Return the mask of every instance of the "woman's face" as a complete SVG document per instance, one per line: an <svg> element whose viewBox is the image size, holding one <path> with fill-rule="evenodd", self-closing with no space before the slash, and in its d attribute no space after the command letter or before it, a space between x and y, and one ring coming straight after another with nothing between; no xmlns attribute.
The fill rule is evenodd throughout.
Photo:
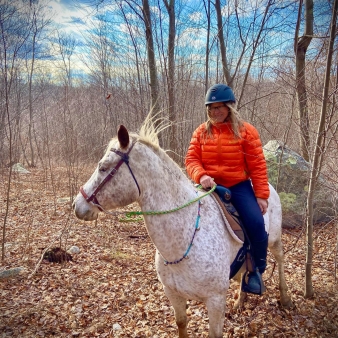
<svg viewBox="0 0 338 338"><path fill-rule="evenodd" d="M221 102L217 102L219 103L213 103L208 106L208 108L209 116L213 123L221 123L225 121L225 120L228 116L229 112L229 108L223 103Z"/></svg>

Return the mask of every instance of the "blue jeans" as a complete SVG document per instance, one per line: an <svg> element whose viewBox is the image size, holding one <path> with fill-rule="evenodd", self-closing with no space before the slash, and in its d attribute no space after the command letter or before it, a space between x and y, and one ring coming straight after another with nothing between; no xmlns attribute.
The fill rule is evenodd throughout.
<svg viewBox="0 0 338 338"><path fill-rule="evenodd" d="M240 216L250 241L254 244L256 242L260 242L266 239L267 235L265 228L263 216L259 206L251 184L251 180L246 180L228 188L231 192L231 202L237 211Z"/></svg>

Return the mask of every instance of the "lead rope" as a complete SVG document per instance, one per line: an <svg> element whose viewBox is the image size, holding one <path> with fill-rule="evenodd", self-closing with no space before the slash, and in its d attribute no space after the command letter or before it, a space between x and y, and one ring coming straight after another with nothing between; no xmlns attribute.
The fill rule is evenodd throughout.
<svg viewBox="0 0 338 338"><path fill-rule="evenodd" d="M156 215L167 214L184 208L198 201L198 211L193 235L187 249L181 258L174 261L170 261L166 260L164 256L157 250L159 254L160 254L164 261L164 265L166 266L180 263L182 260L189 257L188 255L193 244L194 239L196 234L196 232L200 230L199 222L200 218L201 199L209 195L217 188L215 184L209 191L202 195L194 199L179 207L170 210L162 211L137 211L129 212L125 213L126 217L118 220L122 222L140 221L144 219L142 217L134 218L134 216L147 215ZM101 206L102 211L109 214L113 213L105 211ZM201 186L198 186L199 190Z"/></svg>
<svg viewBox="0 0 338 338"><path fill-rule="evenodd" d="M196 202L198 202L203 198L209 195L216 189L216 185L214 185L209 191L202 195L188 202L183 205L173 209L161 211L142 211L120 212L110 212L105 210L100 206L103 212L110 215L124 214L126 218L120 218L119 221L122 222L134 222L143 221L143 217L137 217L135 216L148 215L159 215L171 213L177 211L186 207ZM198 185L198 189L202 188ZM98 207L99 205L92 203Z"/></svg>
<svg viewBox="0 0 338 338"><path fill-rule="evenodd" d="M195 224L195 229L192 238L188 247L186 251L182 257L180 259L173 261L170 262L165 259L162 254L160 254L164 260L164 265L172 264L176 264L180 263L183 259L188 258L189 258L188 255L191 248L193 244L194 239L197 231L201 230L200 229L199 223L200 219L200 212L201 202L199 199L198 212Z"/></svg>

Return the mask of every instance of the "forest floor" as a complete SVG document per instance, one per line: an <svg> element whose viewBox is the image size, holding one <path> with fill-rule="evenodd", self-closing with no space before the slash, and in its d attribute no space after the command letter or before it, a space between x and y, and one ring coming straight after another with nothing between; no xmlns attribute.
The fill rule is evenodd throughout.
<svg viewBox="0 0 338 338"><path fill-rule="evenodd" d="M18 276L0 281L0 337L152 337L156 338L177 337L177 330L172 309L157 278L154 266L154 247L142 223L120 223L116 216L101 215L97 222L84 222L76 219L71 210L67 192L68 177L66 169L53 169L54 187L50 175L40 169L32 169L30 174L15 174L11 183L10 204L6 227L5 259L0 267L0 271L16 267L24 267L23 272ZM304 299L305 257L305 233L303 229L283 229L286 277L294 309L284 309L279 305L278 276L273 257L269 255L265 281L268 291L262 296L249 296L244 308L240 311L234 310L234 302L238 295L238 284L233 282L228 292L227 310L223 337L338 337L337 234L337 224L329 223L314 228L314 259L312 268L313 276L314 298ZM187 311L189 320L188 329L191 337L208 337L208 316L204 304L190 300ZM39 264L43 248L60 246L65 249L75 245L80 248L80 253L73 256L73 261L60 264L44 260ZM6 210L6 183L0 192L2 221ZM89 175L81 172L80 182L85 182ZM127 208L136 210L137 206L133 205Z"/></svg>

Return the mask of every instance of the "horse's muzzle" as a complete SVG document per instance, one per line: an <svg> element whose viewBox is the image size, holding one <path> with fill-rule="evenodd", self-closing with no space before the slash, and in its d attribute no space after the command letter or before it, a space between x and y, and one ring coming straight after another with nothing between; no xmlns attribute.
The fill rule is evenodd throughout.
<svg viewBox="0 0 338 338"><path fill-rule="evenodd" d="M85 221L92 221L97 219L98 217L98 208L87 202L85 200L81 194L78 194L78 195L75 199L72 205L72 207L77 218L78 218Z"/></svg>

